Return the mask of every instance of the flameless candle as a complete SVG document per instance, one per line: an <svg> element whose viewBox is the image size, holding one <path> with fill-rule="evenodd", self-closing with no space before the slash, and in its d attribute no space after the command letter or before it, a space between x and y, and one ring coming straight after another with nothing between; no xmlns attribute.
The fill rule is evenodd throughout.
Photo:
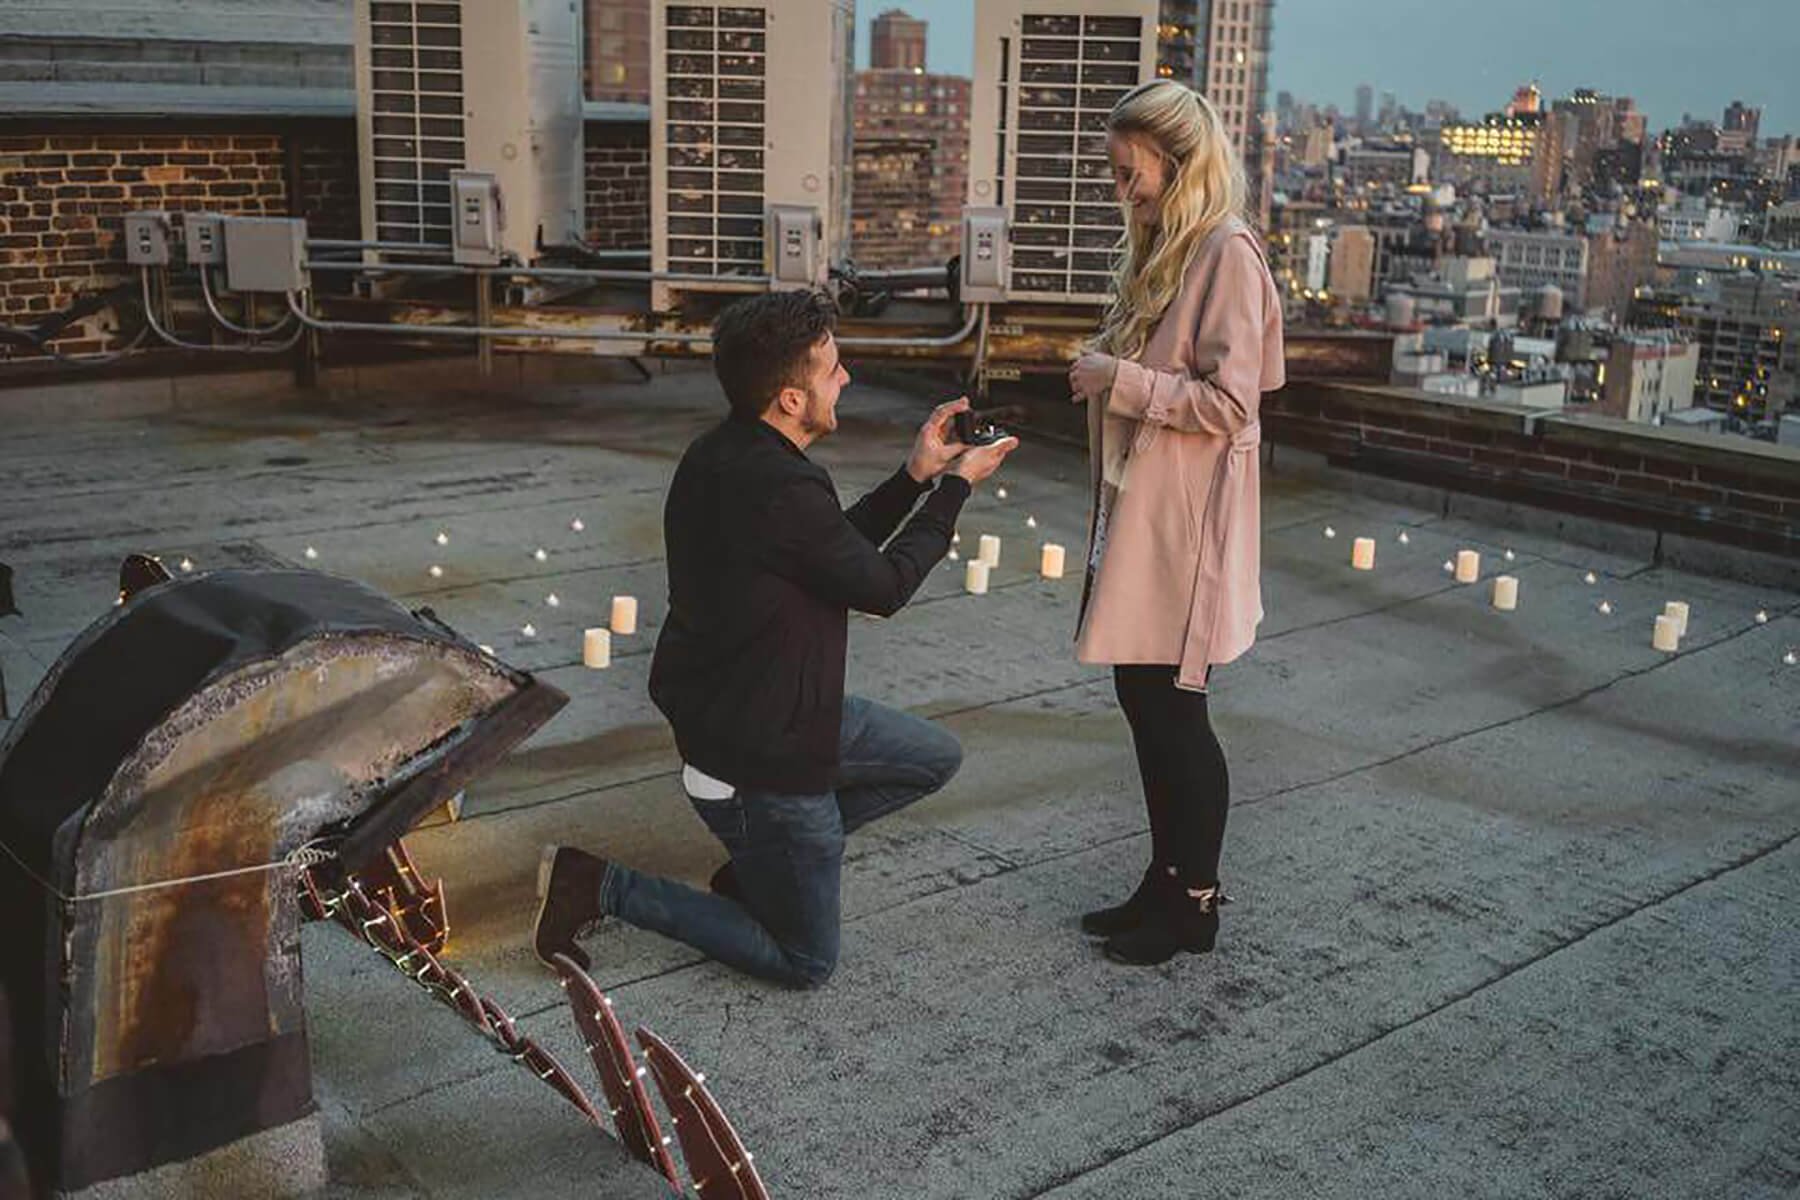
<svg viewBox="0 0 1800 1200"><path fill-rule="evenodd" d="M1042 548L1040 569L1041 575L1045 578L1056 579L1064 576L1066 552L1064 546L1054 543L1045 543Z"/></svg>
<svg viewBox="0 0 1800 1200"><path fill-rule="evenodd" d="M1665 604L1664 614L1676 619L1678 627L1678 636L1685 637L1687 632L1690 612L1688 603L1679 601L1670 601Z"/></svg>
<svg viewBox="0 0 1800 1200"><path fill-rule="evenodd" d="M1508 575L1495 576L1491 603L1496 610L1511 611L1516 609L1520 584L1516 577Z"/></svg>
<svg viewBox="0 0 1800 1200"><path fill-rule="evenodd" d="M967 563L965 573L965 589L970 595L985 595L988 590L990 566L978 558Z"/></svg>
<svg viewBox="0 0 1800 1200"><path fill-rule="evenodd" d="M1661 651L1673 652L1679 649L1679 623L1676 617L1665 614L1656 616L1653 635L1653 647Z"/></svg>
<svg viewBox="0 0 1800 1200"><path fill-rule="evenodd" d="M1480 566L1480 554L1473 550L1461 550L1457 552L1455 563L1455 580L1460 583L1472 583L1478 581Z"/></svg>
<svg viewBox="0 0 1800 1200"><path fill-rule="evenodd" d="M610 624L611 632L621 635L631 635L637 633L638 619L638 600L632 596L614 596L611 603Z"/></svg>
<svg viewBox="0 0 1800 1200"><path fill-rule="evenodd" d="M980 551L978 560L985 564L990 570L998 566L1001 552L1001 539L996 535L982 534L979 541Z"/></svg>
<svg viewBox="0 0 1800 1200"><path fill-rule="evenodd" d="M1376 546L1373 538L1357 537L1353 543L1352 565L1354 569L1364 571L1374 570Z"/></svg>
<svg viewBox="0 0 1800 1200"><path fill-rule="evenodd" d="M605 628L589 628L584 631L583 654L583 662L586 667L597 669L607 668L610 664L611 652L611 632Z"/></svg>

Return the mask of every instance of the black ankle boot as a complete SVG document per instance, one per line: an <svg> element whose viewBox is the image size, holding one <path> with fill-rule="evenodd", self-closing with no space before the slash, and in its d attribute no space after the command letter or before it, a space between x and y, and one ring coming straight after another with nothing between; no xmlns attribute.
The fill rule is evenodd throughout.
<svg viewBox="0 0 1800 1200"><path fill-rule="evenodd" d="M591 959L575 942L587 935L606 915L601 903L600 891L607 867L607 861L572 847L545 846L540 862L537 885L540 904L533 937L534 952L544 964L553 968L552 955L564 953L585 971L591 966Z"/></svg>
<svg viewBox="0 0 1800 1200"><path fill-rule="evenodd" d="M1137 927L1143 920L1149 907L1156 884L1156 867L1153 863L1145 872L1136 889L1128 899L1118 905L1084 913L1079 922L1083 932L1092 936L1110 938Z"/></svg>
<svg viewBox="0 0 1800 1200"><path fill-rule="evenodd" d="M1109 939L1104 948L1108 958L1131 965L1157 965L1168 961L1180 952L1205 953L1213 950L1219 925L1218 906L1220 891L1216 884L1201 888L1189 888L1172 879L1158 891L1139 925Z"/></svg>

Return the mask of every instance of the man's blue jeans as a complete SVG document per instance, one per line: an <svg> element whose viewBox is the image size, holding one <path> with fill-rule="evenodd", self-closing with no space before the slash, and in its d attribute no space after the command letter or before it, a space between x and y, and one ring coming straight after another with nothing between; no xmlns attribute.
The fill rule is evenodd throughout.
<svg viewBox="0 0 1800 1200"><path fill-rule="evenodd" d="M830 976L838 960L840 928L840 873L846 835L873 819L899 809L945 786L962 762L962 748L954 736L933 723L858 697L846 696L843 709L838 791L806 795L741 790L726 800L688 799L729 853L743 903L610 863L601 886L601 908L630 924L683 941L719 961L758 976L798 986L818 986Z"/></svg>

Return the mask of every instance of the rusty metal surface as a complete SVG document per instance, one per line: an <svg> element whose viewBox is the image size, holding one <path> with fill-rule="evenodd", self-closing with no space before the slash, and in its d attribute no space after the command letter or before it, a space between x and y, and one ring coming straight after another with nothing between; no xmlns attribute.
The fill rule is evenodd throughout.
<svg viewBox="0 0 1800 1200"><path fill-rule="evenodd" d="M21 999L22 1094L32 1119L20 1135L44 1177L60 1184L126 1174L207 1149L311 1111L291 855L405 793L415 805L444 798L432 789L479 771L537 725L515 719L484 738L485 724L534 683L441 627L356 584L310 571L227 571L152 584L100 618L59 660L0 749L0 832L12 859L0 872L0 895L18 928L0 947L4 981ZM120 1129L116 1117L149 1105L182 1128L178 1140L148 1121ZM536 724L562 704L560 692L537 691ZM229 1112L207 1107L207 1098L252 1088ZM442 770L458 746L481 749ZM102 1158L110 1175L89 1175Z"/></svg>

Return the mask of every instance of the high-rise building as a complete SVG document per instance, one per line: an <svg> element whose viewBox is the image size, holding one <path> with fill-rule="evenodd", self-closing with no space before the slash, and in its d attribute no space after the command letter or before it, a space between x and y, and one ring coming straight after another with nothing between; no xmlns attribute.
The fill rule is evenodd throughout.
<svg viewBox="0 0 1800 1200"><path fill-rule="evenodd" d="M1486 240L1501 282L1528 292L1553 284L1560 288L1570 305L1579 312L1586 307L1589 260L1588 240L1581 233L1559 229L1537 230L1503 228L1489 230Z"/></svg>
<svg viewBox="0 0 1800 1200"><path fill-rule="evenodd" d="M927 22L911 16L899 9L890 9L874 18L871 25L870 68L877 70L925 70L927 63Z"/></svg>
<svg viewBox="0 0 1800 1200"><path fill-rule="evenodd" d="M1374 116L1374 91L1370 84L1359 84L1355 91L1355 121L1359 131L1371 123Z"/></svg>
<svg viewBox="0 0 1800 1200"><path fill-rule="evenodd" d="M1741 132L1747 134L1750 142L1754 144L1760 122L1761 108L1744 105L1743 101L1735 100L1724 110L1722 126L1723 130L1733 132Z"/></svg>
<svg viewBox="0 0 1800 1200"><path fill-rule="evenodd" d="M1644 423L1660 423L1660 418L1669 412L1693 406L1699 359L1698 345L1667 329L1615 334L1599 372L1600 397L1593 412Z"/></svg>
<svg viewBox="0 0 1800 1200"><path fill-rule="evenodd" d="M1206 96L1218 112L1236 151L1242 156L1254 208L1264 229L1268 228L1268 190L1263 183L1264 176L1272 174L1273 127L1264 128L1274 0L1158 0L1158 75L1187 83Z"/></svg>
<svg viewBox="0 0 1800 1200"><path fill-rule="evenodd" d="M1516 89L1513 99L1504 111L1509 117L1525 113L1537 113L1541 111L1541 93L1538 85L1534 82Z"/></svg>
<svg viewBox="0 0 1800 1200"><path fill-rule="evenodd" d="M853 137L852 258L864 267L918 267L941 264L955 253L968 182L970 98L971 81L966 77L925 73L926 22L892 9L875 18L871 69L857 73L854 90Z"/></svg>
<svg viewBox="0 0 1800 1200"><path fill-rule="evenodd" d="M1329 259L1329 290L1332 296L1345 303L1355 305L1367 303L1372 297L1374 280L1375 237L1365 226L1344 226L1333 230Z"/></svg>
<svg viewBox="0 0 1800 1200"><path fill-rule="evenodd" d="M1434 157L1434 179L1486 192L1522 192L1534 185L1534 162L1543 128L1543 116L1536 114L1521 114L1511 117L1493 112L1481 124L1448 124L1440 130L1440 153Z"/></svg>
<svg viewBox="0 0 1800 1200"><path fill-rule="evenodd" d="M650 0L584 0L584 83L586 99L648 105L650 101Z"/></svg>
<svg viewBox="0 0 1800 1200"><path fill-rule="evenodd" d="M1583 296L1585 311L1602 312L1614 319L1622 320L1628 317L1634 295L1640 286L1652 282L1656 271L1658 232L1654 221L1620 220L1614 228L1591 234L1588 238L1587 276Z"/></svg>

